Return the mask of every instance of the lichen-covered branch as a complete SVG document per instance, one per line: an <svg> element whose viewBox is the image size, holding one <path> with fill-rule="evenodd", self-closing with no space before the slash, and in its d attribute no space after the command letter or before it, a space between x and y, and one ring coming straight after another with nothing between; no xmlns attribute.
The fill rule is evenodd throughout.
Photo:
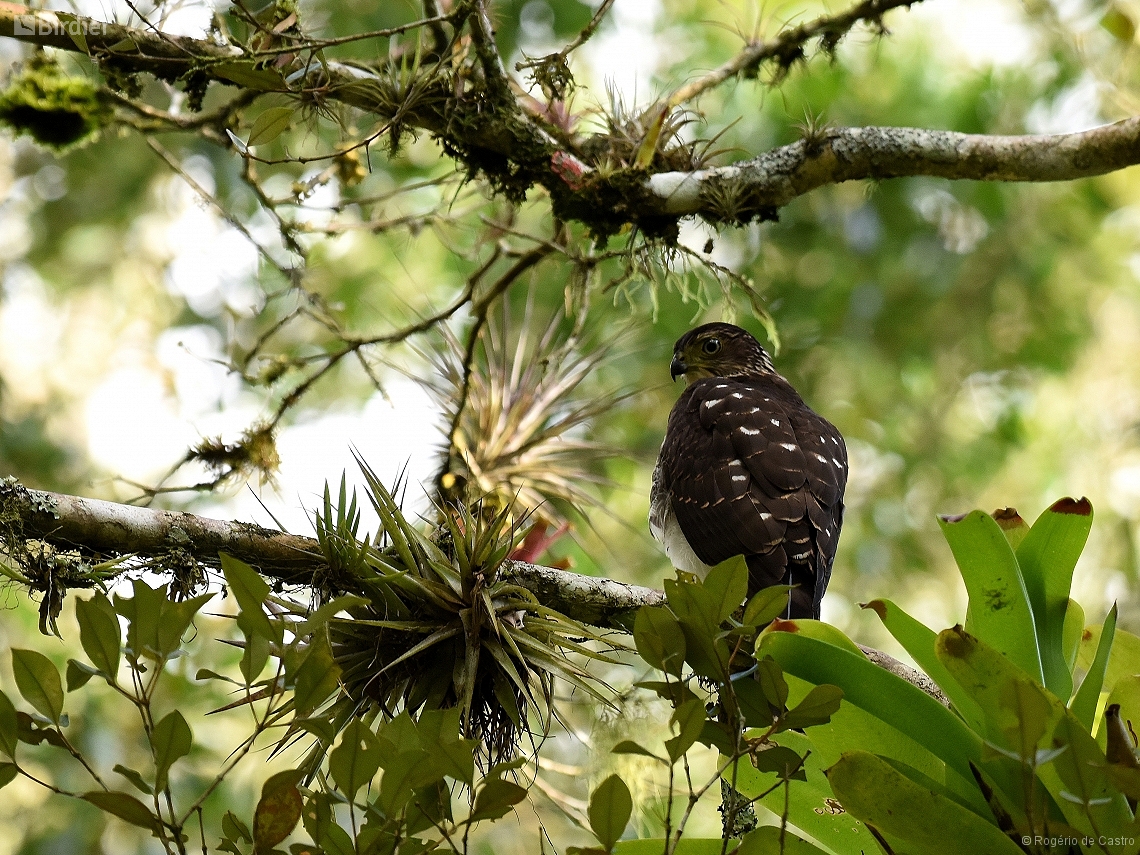
<svg viewBox="0 0 1140 855"><path fill-rule="evenodd" d="M163 558L177 551L208 565L217 565L219 551L229 553L256 568L262 575L286 585L310 585L327 567L316 540L247 523L217 520L186 513L171 512L24 488L12 479L0 480L0 545L10 549L12 537L41 540L60 550L75 550L105 558L128 555ZM663 605L666 597L660 590L508 559L503 568L504 576L532 592L541 603L579 622L603 628L631 631L634 613L643 606ZM936 686L924 675L874 648L862 648L872 661L945 702Z"/></svg>
<svg viewBox="0 0 1140 855"><path fill-rule="evenodd" d="M844 12L821 16L807 23L786 29L770 40L757 39L749 42L739 54L720 66L676 89L666 100L672 106L681 105L733 78L755 76L764 62L773 62L785 74L792 64L805 58L807 44L815 39L819 39L821 50L832 54L839 42L861 21L872 23L883 31L882 15L893 9L909 7L920 0L863 0Z"/></svg>
<svg viewBox="0 0 1140 855"><path fill-rule="evenodd" d="M826 129L815 139L805 139L731 166L688 172L659 173L648 178L646 185L660 213L675 216L700 214L714 220L742 221L762 216L823 185L862 179L878 180L906 176L926 176L987 181L1024 182L1064 181L1100 175L1140 163L1140 117L1134 117L1109 125L1071 134L1007 136L967 134L946 131L882 127Z"/></svg>
<svg viewBox="0 0 1140 855"><path fill-rule="evenodd" d="M218 520L187 513L154 510L119 503L27 489L10 481L0 481L0 534L16 523L23 538L42 540L61 550L82 550L84 554L108 558L126 555L160 558L178 550L207 565L217 565L219 552L227 552L256 568L262 575L286 585L311 585L327 566L316 540L240 522ZM604 628L629 629L632 613L642 606L662 603L664 594L653 589L510 560L505 573L537 596L543 603L576 620Z"/></svg>
<svg viewBox="0 0 1140 855"><path fill-rule="evenodd" d="M1140 117L1076 134L1041 136L989 136L906 128L828 128L808 131L804 139L730 166L703 168L666 132L668 111L729 79L754 74L765 60L785 69L801 57L811 40L829 51L858 21L881 25L884 12L911 5L912 0L862 0L847 10L786 29L767 41L757 40L728 63L684 85L625 129L622 140L577 135L548 121L510 85L498 54L487 3L460 4L446 22L451 29L468 28L478 56L476 67L443 56L421 68L411 80L397 80L383 65L365 66L312 57L334 42L290 35L291 52L279 56L285 65L266 67L259 51L99 22L69 14L40 12L0 0L0 36L87 54L105 70L150 73L162 79L220 83L249 92L291 93L300 103L338 101L380 118L397 139L402 128L434 133L464 173L485 175L495 191L519 202L534 187L545 187L556 219L582 221L600 239L635 224L646 236L674 240L680 218L698 215L712 223L729 225L774 218L781 206L824 185L853 180L919 176L996 181L1061 181L1108 173L1140 162ZM146 134L160 128L164 112L140 103L134 120ZM436 14L400 28L439 27L446 23ZM107 91L106 100L129 113L123 98ZM185 118L170 117L169 130L187 130ZM255 156L239 143L245 157Z"/></svg>

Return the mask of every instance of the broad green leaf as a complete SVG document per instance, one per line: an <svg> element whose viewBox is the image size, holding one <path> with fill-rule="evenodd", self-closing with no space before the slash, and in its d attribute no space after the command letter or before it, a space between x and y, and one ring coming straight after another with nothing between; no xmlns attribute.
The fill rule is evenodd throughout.
<svg viewBox="0 0 1140 855"><path fill-rule="evenodd" d="M727 642L722 638L714 634L710 634L685 622L681 622L681 628L685 638L686 650L685 660L697 675L713 681L724 682L729 678L728 667L730 652Z"/></svg>
<svg viewBox="0 0 1140 855"><path fill-rule="evenodd" d="M735 752L737 745L737 739L733 729L729 724L706 719L702 725L701 733L698 737L699 742L711 748L718 750L721 754L730 755Z"/></svg>
<svg viewBox="0 0 1140 855"><path fill-rule="evenodd" d="M297 669L294 680L294 702L297 715L303 717L307 715L319 706L334 692L338 690L340 669L333 658L326 633L320 632L314 634L310 647L303 661Z"/></svg>
<svg viewBox="0 0 1140 855"><path fill-rule="evenodd" d="M370 782L380 767L381 744L368 725L355 717L342 731L340 744L329 754L329 769L341 792L350 800L354 798L360 787Z"/></svg>
<svg viewBox="0 0 1140 855"><path fill-rule="evenodd" d="M981 511L975 511L962 517L939 517L943 533L953 552L969 596L969 603L965 625L967 631L1001 652L1038 681L1044 684L1035 623L1029 600L1016 558L1005 536L992 517Z"/></svg>
<svg viewBox="0 0 1140 855"><path fill-rule="evenodd" d="M611 849L622 835L631 816L633 804L629 789L621 778L616 774L608 777L596 788L589 800L588 813L589 822L594 833L606 849Z"/></svg>
<svg viewBox="0 0 1140 855"><path fill-rule="evenodd" d="M92 598L85 600L75 598L75 612L80 631L80 640L84 650L93 665L105 674L110 682L115 682L119 664L121 644L121 630L117 615L110 603L102 593L97 592Z"/></svg>
<svg viewBox="0 0 1140 855"><path fill-rule="evenodd" d="M745 609L743 617L743 624L751 626L765 626L786 611L788 600L788 594L792 586L784 585L776 585L762 589L750 599Z"/></svg>
<svg viewBox="0 0 1140 855"><path fill-rule="evenodd" d="M812 638L830 645L847 651L861 657L867 658L858 645L837 628L822 621L801 618L792 620L779 620L762 631L760 639L772 632L794 633L808 638Z"/></svg>
<svg viewBox="0 0 1140 855"><path fill-rule="evenodd" d="M829 763L823 760L808 735L785 731L777 737L777 744L807 759L802 768L805 775L803 780L793 779L775 789L760 803L778 815L782 815L787 797L789 815L796 826L835 853L874 853L879 851L873 837L866 827L843 809L836 800L823 772ZM771 772L761 773L746 758L726 769L723 778L733 785L738 791L749 798L756 798L779 782Z"/></svg>
<svg viewBox="0 0 1140 855"><path fill-rule="evenodd" d="M720 632L720 604L714 597L713 593L698 584L666 579L663 585L670 608L681 623L695 629L699 629L702 634L711 637Z"/></svg>
<svg viewBox="0 0 1140 855"><path fill-rule="evenodd" d="M1018 681L1036 682L996 649L957 627L940 632L936 644L936 651L939 659L966 693L976 701L985 719L984 735L990 740L1011 750L1020 750L1020 736L1010 736L1024 728L1018 717L1020 711L1033 711L1034 720L1025 723L1027 728L1040 734L1050 731L1063 712L1063 703L1039 686L1040 697L1049 705L1044 725L1035 720L1038 705L1029 699L1030 692L1017 689Z"/></svg>
<svg viewBox="0 0 1140 855"><path fill-rule="evenodd" d="M323 850L330 855L356 855L356 848L351 837L342 827L335 823L331 823L322 829L322 834L317 841Z"/></svg>
<svg viewBox="0 0 1140 855"><path fill-rule="evenodd" d="M766 653L762 658L757 661L757 669L755 673L755 679L770 707L773 716L782 714L788 698L788 686L779 662Z"/></svg>
<svg viewBox="0 0 1140 855"><path fill-rule="evenodd" d="M920 689L873 664L862 655L858 656L820 641L794 633L774 632L761 639L760 651L772 656L786 672L815 685L831 684L843 689L845 701L862 709L905 734L943 761L966 781L972 780L969 761L981 762L983 741L952 712Z"/></svg>
<svg viewBox="0 0 1140 855"><path fill-rule="evenodd" d="M197 613L215 594L207 593L177 603L167 600L163 603L161 620L157 631L158 651L163 657L168 657L181 647L183 635L189 627Z"/></svg>
<svg viewBox="0 0 1140 855"><path fill-rule="evenodd" d="M446 710L426 710L421 713L417 726L422 745L436 768L449 777L469 785L474 781L474 757L479 744L477 740L460 738L460 712L457 707Z"/></svg>
<svg viewBox="0 0 1140 855"><path fill-rule="evenodd" d="M806 780L806 773L804 769L805 756L799 754L786 746L773 743L764 750L757 751L751 758L753 766L760 773L776 773L778 778L783 779Z"/></svg>
<svg viewBox="0 0 1140 855"><path fill-rule="evenodd" d="M275 631L264 611L262 605L270 590L270 585L247 564L225 553L220 553L222 567L229 591L233 594L243 615L247 618L249 628L255 633L270 641L279 640L279 635Z"/></svg>
<svg viewBox="0 0 1140 855"><path fill-rule="evenodd" d="M228 61L212 66L210 70L219 77L244 87L259 91L280 91L286 89L285 81L281 73L274 69L266 69L256 68L253 61Z"/></svg>
<svg viewBox="0 0 1140 855"><path fill-rule="evenodd" d="M1001 694L1001 706L1012 713L1015 718L1004 728L1008 742L1023 763L1033 762L1037 755L1041 739L1045 736L1052 722L1056 720L1056 704L1045 694L1044 690L1028 679L1017 678L1010 682L1003 683L999 690Z"/></svg>
<svg viewBox="0 0 1140 855"><path fill-rule="evenodd" d="M186 720L178 710L174 710L162 718L155 726L151 736L151 741L156 769L156 789L163 790L167 787L167 775L172 764L189 753L193 742L192 732Z"/></svg>
<svg viewBox="0 0 1140 855"><path fill-rule="evenodd" d="M1072 713L1067 712L1058 722L1053 734L1053 745L1058 748L1065 747L1052 761L1040 770L1039 776L1064 813L1067 821L1075 828L1089 834L1117 838L1125 835L1133 819L1131 811L1123 795L1112 783L1107 772L1107 759L1085 727ZM1113 847L1110 851L1135 852L1135 843L1129 848Z"/></svg>
<svg viewBox="0 0 1140 855"><path fill-rule="evenodd" d="M1021 855L1021 849L994 825L963 806L912 781L883 759L865 751L855 751L843 755L827 772L828 780L840 803L853 815L888 835L907 842L905 851L913 855L959 855L966 852L990 855Z"/></svg>
<svg viewBox="0 0 1140 855"><path fill-rule="evenodd" d="M816 685L802 701L784 715L779 730L802 729L828 722L833 714L838 711L843 697L843 690L833 685Z"/></svg>
<svg viewBox="0 0 1140 855"><path fill-rule="evenodd" d="M129 662L136 663L143 657L157 659L160 646L158 633L164 607L168 601L166 585L156 589L149 587L142 579L135 579L132 584L133 597L127 598L115 594L115 606L117 613L127 619L127 645Z"/></svg>
<svg viewBox="0 0 1140 855"><path fill-rule="evenodd" d="M875 611L887 629L919 666L940 688L952 705L972 728L979 733L983 731L983 716L975 701L964 692L938 658L935 652L937 633L908 614L889 599L876 599L862 606Z"/></svg>
<svg viewBox="0 0 1140 855"><path fill-rule="evenodd" d="M1074 568L1087 540L1093 519L1093 511L1088 499L1063 498L1042 513L1015 552L1035 619L1046 686L1059 698L1068 699L1073 689L1071 672L1065 658L1064 627Z"/></svg>
<svg viewBox="0 0 1140 855"><path fill-rule="evenodd" d="M12 648L12 666L16 684L21 696L39 712L58 725L63 710L64 694L59 672L49 658L36 651Z"/></svg>
<svg viewBox="0 0 1140 855"><path fill-rule="evenodd" d="M1118 627L1113 636L1112 647L1103 681L1103 690L1111 692L1119 680L1137 673L1136 663L1140 661L1140 637ZM1086 671L1091 669L1100 643L1101 625L1093 625L1085 628L1082 634L1077 656L1077 666Z"/></svg>
<svg viewBox="0 0 1140 855"><path fill-rule="evenodd" d="M766 681L775 696L778 691L772 680L750 679L745 678L735 681L732 685L743 718L748 727L765 728L770 727L776 716L783 712L783 702L776 697L769 697L765 689ZM786 701L786 681L784 681L784 701ZM783 682L783 674L778 676ZM760 677L767 676L760 673Z"/></svg>
<svg viewBox="0 0 1140 855"><path fill-rule="evenodd" d="M638 652L650 666L675 676L680 676L685 658L685 638L680 626L668 610L662 607L645 606L637 610L634 625L634 637Z"/></svg>
<svg viewBox="0 0 1140 855"><path fill-rule="evenodd" d="M431 781L433 776L429 773L425 778L426 761L428 756L426 751L417 748L409 750L398 750L382 759L384 771L381 781L379 803L387 815L392 816L413 797L416 789L425 785Z"/></svg>
<svg viewBox="0 0 1140 855"><path fill-rule="evenodd" d="M105 812L111 814L131 824L148 830L157 835L160 829L159 821L149 808L135 797L125 793L114 791L90 791L79 797Z"/></svg>
<svg viewBox="0 0 1140 855"><path fill-rule="evenodd" d="M287 770L271 776L263 785L261 797L255 810L253 829L253 839L256 852L268 852L291 834L301 816L303 801L296 785L304 778L304 772L297 770Z"/></svg>
<svg viewBox="0 0 1140 855"><path fill-rule="evenodd" d="M247 825L235 814L231 811L226 811L222 820L222 830L224 835L228 838L235 841L240 840L247 843L252 843L253 839L252 834Z"/></svg>
<svg viewBox="0 0 1140 855"><path fill-rule="evenodd" d="M14 759L16 749L19 739L19 727L16 709L6 694L0 691L0 751L10 758Z"/></svg>
<svg viewBox="0 0 1140 855"><path fill-rule="evenodd" d="M486 782L484 786L479 789L471 816L472 820L497 819L507 814L517 804L526 798L527 790L518 784L500 779L493 779Z"/></svg>
<svg viewBox="0 0 1140 855"><path fill-rule="evenodd" d="M0 762L0 789L13 781L19 775L17 764L10 762Z"/></svg>
<svg viewBox="0 0 1140 855"><path fill-rule="evenodd" d="M245 639L245 644L242 657L238 665L247 686L253 685L264 669L270 656L270 640L254 629L255 619L247 612L241 612L237 617L237 623L242 632Z"/></svg>
<svg viewBox="0 0 1140 855"><path fill-rule="evenodd" d="M1101 692L1104 687L1104 681L1116 628L1117 616L1117 607L1115 602L1103 624L1094 658L1084 679L1070 702L1070 708L1077 719L1091 732ZM1140 667L1140 663L1134 663L1132 667Z"/></svg>
<svg viewBox="0 0 1140 855"><path fill-rule="evenodd" d="M296 111L291 107L280 106L267 108L255 120L246 143L250 147L269 143L278 137L282 132L288 128Z"/></svg>
<svg viewBox="0 0 1140 855"><path fill-rule="evenodd" d="M828 723L811 727L804 735L806 750L812 752L807 764L826 768L834 763L845 751L866 750L894 761L905 763L912 777L919 775L943 783L958 801L981 813L987 813L986 805L973 778L966 778L947 765L922 744L874 715L845 700ZM805 697L813 685L787 673L790 703L794 704ZM799 745L788 740L800 735L785 731L777 737L782 744Z"/></svg>
<svg viewBox="0 0 1140 855"><path fill-rule="evenodd" d="M826 855L825 851L804 840L791 831L774 825L765 825L745 835L734 855Z"/></svg>
<svg viewBox="0 0 1140 855"><path fill-rule="evenodd" d="M717 610L718 623L726 621L741 604L747 595L748 581L748 569L745 559L741 554L731 558L712 568L703 581L703 587L711 596Z"/></svg>
<svg viewBox="0 0 1140 855"><path fill-rule="evenodd" d="M694 699L684 703L673 712L670 722L677 725L680 734L665 741L666 751L673 762L678 761L698 739L701 733L706 717L704 700Z"/></svg>

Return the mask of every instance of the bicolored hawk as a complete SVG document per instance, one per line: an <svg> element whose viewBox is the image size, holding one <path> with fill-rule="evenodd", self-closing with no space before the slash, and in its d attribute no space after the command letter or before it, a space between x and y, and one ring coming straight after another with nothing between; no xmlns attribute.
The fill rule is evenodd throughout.
<svg viewBox="0 0 1140 855"><path fill-rule="evenodd" d="M737 555L744 555L749 569L748 597L767 585L794 584L786 614L789 618L819 618L821 601L830 576L841 527L848 466L844 440L836 428L808 407L792 386L775 370L767 352L750 333L733 325L713 322L689 331L676 342L671 365L671 377L685 376L688 385L672 409L653 477L649 523L654 537L663 544L674 566L703 577L710 567Z"/></svg>

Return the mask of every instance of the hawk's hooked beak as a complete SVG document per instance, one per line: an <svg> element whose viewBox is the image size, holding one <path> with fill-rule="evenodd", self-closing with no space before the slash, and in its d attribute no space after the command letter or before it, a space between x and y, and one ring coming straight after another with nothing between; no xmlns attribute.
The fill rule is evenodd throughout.
<svg viewBox="0 0 1140 855"><path fill-rule="evenodd" d="M670 369L671 378L674 382L680 376L686 374L689 370L688 366L681 355L675 354L671 362Z"/></svg>

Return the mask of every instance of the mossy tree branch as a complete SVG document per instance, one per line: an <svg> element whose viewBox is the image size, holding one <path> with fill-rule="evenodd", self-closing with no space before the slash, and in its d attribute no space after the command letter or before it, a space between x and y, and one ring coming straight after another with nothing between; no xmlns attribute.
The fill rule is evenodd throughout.
<svg viewBox="0 0 1140 855"><path fill-rule="evenodd" d="M218 552L226 552L253 566L265 577L286 586L312 586L328 568L316 540L247 523L218 520L187 513L163 511L45 491L29 490L10 479L0 482L0 546L10 550L15 539L40 540L61 551L74 551L104 559L122 556L164 559L176 550L207 566L218 566ZM630 632L634 613L644 605L663 605L666 596L659 590L517 561L507 561L504 574L533 593L541 603L583 623L602 628ZM862 648L870 660L945 702L936 686L926 676L882 652L866 647ZM103 582L130 571L126 566L101 576Z"/></svg>
<svg viewBox="0 0 1140 855"><path fill-rule="evenodd" d="M423 27L437 34L468 29L476 48L475 64L460 67L449 54L423 66L412 86L396 85L387 68L335 62L322 53L341 41L291 35L279 45L261 48L181 37L60 13L41 12L0 0L0 36L90 56L97 64L117 72L144 73L169 81L192 79L239 87L243 106L259 93L288 93L302 103L332 101L349 105L398 127L432 132L467 173L483 173L497 190L518 201L535 187L546 188L557 219L583 221L597 236L607 236L632 223L651 236L675 237L679 218L697 215L718 226L774 218L779 208L821 186L848 181L920 176L993 181L1062 181L1103 174L1140 163L1140 117L1082 133L1050 136L987 136L918 129L873 127L809 130L804 139L731 166L678 170L650 121L645 132L661 151L646 167L642 144L635 161L597 169L612 153L604 141L556 127L530 108L507 77L484 2L457 4L452 15L433 15L390 30L359 34L359 38L381 38ZM779 74L806 56L809 44L827 52L859 22L882 30L884 13L911 5L910 0L862 0L847 9L780 32L768 40L754 39L731 61L677 89L642 117L657 115L740 76L754 76L766 62ZM145 121L144 134L161 128L164 111L138 102ZM168 129L206 132L182 116L169 115ZM126 115L131 113L121 96L107 91L107 99ZM216 127L211 139L228 142Z"/></svg>
<svg viewBox="0 0 1140 855"><path fill-rule="evenodd" d="M0 481L0 541L7 540L9 549L15 537L45 541L57 550L75 551L104 560L121 556L162 559L177 550L208 566L219 566L218 552L225 552L250 564L265 577L286 586L313 586L328 568L315 538L284 533L249 523L218 520L187 513L170 512L50 492L29 490L11 481ZM638 607L663 603L663 593L653 589L510 560L505 572L547 605L579 621L604 628L626 629ZM126 566L111 575L130 572Z"/></svg>

